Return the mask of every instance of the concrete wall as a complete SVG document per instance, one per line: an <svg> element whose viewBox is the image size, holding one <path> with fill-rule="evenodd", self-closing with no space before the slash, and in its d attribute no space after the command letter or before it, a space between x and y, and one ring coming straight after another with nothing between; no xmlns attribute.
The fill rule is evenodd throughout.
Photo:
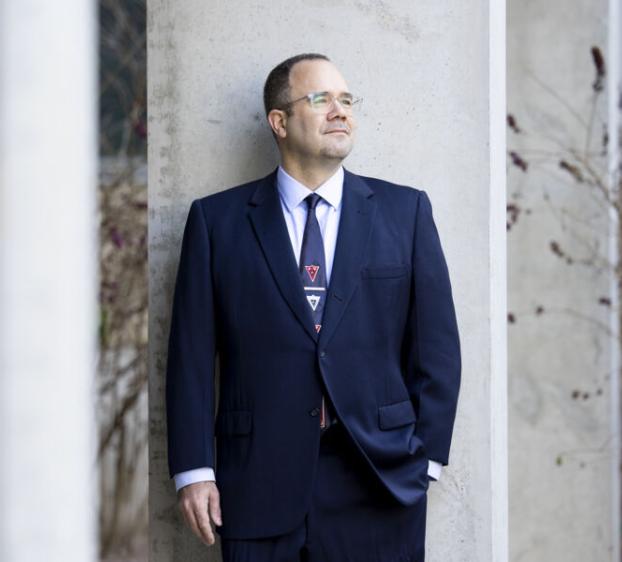
<svg viewBox="0 0 622 562"><path fill-rule="evenodd" d="M163 392L170 305L183 225L191 199L264 175L277 164L277 154L263 117L261 90L266 75L277 62L301 51L326 52L340 67L353 92L365 98L357 147L345 163L349 170L427 189L430 196L452 276L463 349L463 383L451 457L440 481L430 487L427 541L429 561L506 561L505 338L504 114L504 14L500 3L447 1L442 3L374 2L366 0L291 2L204 2L192 0L177 4L156 0L149 3L148 24L150 247L150 497L152 562L204 560L205 548L183 526L176 508L173 482L167 480Z"/></svg>
<svg viewBox="0 0 622 562"><path fill-rule="evenodd" d="M516 319L509 329L510 560L517 562L573 562L618 560L619 528L613 533L612 519L619 508L617 495L618 465L612 478L612 465L619 437L609 427L619 414L611 409L611 377L619 377L610 364L611 343L608 334L610 308L598 303L600 297L609 297L607 211L594 187L573 181L558 165L562 157L578 164L567 151L574 148L583 159L587 148L591 168L607 181L607 157L599 154L608 118L606 88L595 104L591 85L595 76L589 49L595 44L607 55L607 0L583 0L536 2L513 0L508 3L508 111L515 116L522 133L508 132L508 148L516 150L529 162L526 173L512 166L509 173L508 200L524 209L508 237L509 309ZM555 240L574 262L555 256L549 245ZM590 142L587 127L593 107L596 121Z"/></svg>

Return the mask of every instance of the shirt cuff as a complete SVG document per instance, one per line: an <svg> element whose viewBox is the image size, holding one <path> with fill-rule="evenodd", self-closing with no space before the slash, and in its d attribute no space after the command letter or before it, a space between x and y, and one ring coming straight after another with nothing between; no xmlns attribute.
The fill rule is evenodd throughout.
<svg viewBox="0 0 622 562"><path fill-rule="evenodd" d="M436 461L429 460L428 471L428 476L434 480L439 480L441 473L442 468L442 464Z"/></svg>
<svg viewBox="0 0 622 562"><path fill-rule="evenodd" d="M174 475L174 479L176 490L177 491L183 487L191 484L203 481L215 481L215 473L212 467L204 467L181 472Z"/></svg>

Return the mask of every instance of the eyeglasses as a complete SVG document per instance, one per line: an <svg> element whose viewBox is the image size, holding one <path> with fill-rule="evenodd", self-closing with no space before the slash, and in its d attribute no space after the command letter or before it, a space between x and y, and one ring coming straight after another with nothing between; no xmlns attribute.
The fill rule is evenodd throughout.
<svg viewBox="0 0 622 562"><path fill-rule="evenodd" d="M285 103L281 109L284 110L295 103L306 99L312 110L319 112L327 112L333 101L337 100L346 113L352 113L354 109L360 107L361 97L355 97L351 94L346 92L340 94L336 96L327 91L323 92L312 92L292 101Z"/></svg>

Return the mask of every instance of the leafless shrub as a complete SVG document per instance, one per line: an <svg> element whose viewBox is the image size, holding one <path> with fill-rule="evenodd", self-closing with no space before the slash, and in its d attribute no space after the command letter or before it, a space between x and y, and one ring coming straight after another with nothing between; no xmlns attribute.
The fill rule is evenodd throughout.
<svg viewBox="0 0 622 562"><path fill-rule="evenodd" d="M100 186L98 195L100 215L100 343L98 369L98 406L100 486L101 497L100 518L100 557L114 561L146 558L148 514L147 509L147 314L148 310L147 253L147 186L139 171L144 168L146 156L146 57L145 0L99 0L100 28Z"/></svg>

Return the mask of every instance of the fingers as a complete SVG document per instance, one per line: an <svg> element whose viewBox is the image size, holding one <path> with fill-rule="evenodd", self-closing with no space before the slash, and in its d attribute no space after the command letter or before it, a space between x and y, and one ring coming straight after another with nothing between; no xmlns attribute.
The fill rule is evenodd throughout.
<svg viewBox="0 0 622 562"><path fill-rule="evenodd" d="M214 544L215 540L209 521L207 514L201 516L199 510L196 510L190 509L183 511L186 522L196 536L205 544L209 546Z"/></svg>
<svg viewBox="0 0 622 562"><path fill-rule="evenodd" d="M216 525L221 526L222 524L222 518L221 514L219 493L217 488L214 484L214 486L210 486L210 490L208 502L209 512L212 520L214 521Z"/></svg>
<svg viewBox="0 0 622 562"><path fill-rule="evenodd" d="M215 483L211 482L200 482L183 487L179 493L179 500L178 505L186 523L197 537L206 545L212 545L216 542L214 533L211 526L210 513L212 518L218 525L222 524L221 518L219 496Z"/></svg>
<svg viewBox="0 0 622 562"><path fill-rule="evenodd" d="M199 533L197 535L206 545L212 545L215 543L215 539L208 513L205 504L200 509L196 509L194 512Z"/></svg>

